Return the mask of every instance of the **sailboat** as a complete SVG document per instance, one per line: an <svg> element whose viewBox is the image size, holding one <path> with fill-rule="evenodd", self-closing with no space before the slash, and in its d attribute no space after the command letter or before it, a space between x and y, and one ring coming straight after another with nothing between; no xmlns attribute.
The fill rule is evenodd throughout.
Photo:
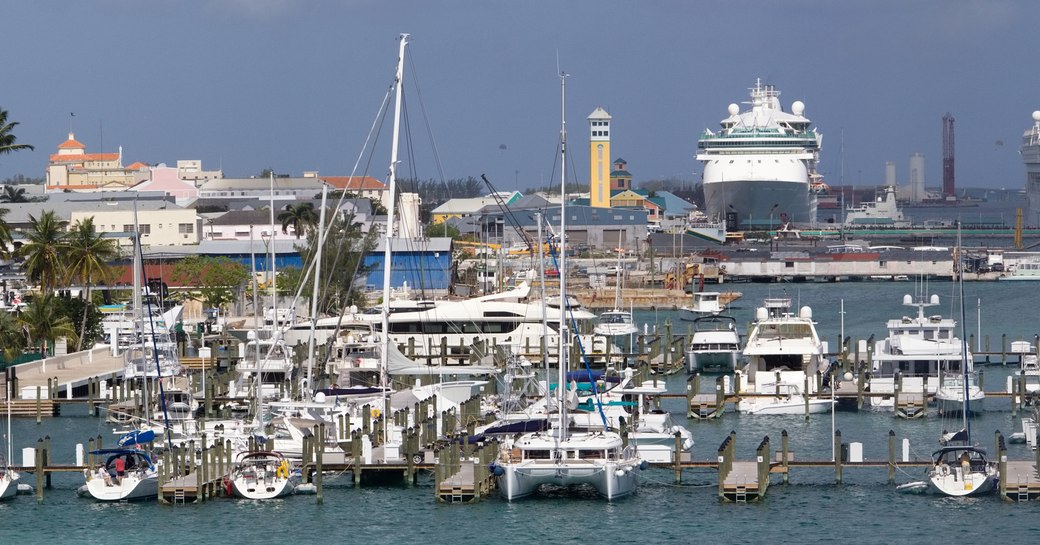
<svg viewBox="0 0 1040 545"><path fill-rule="evenodd" d="M292 494L295 490L297 480L288 460L280 453L272 451L254 451L239 453L225 481L226 490L235 497L258 500L276 498Z"/></svg>
<svg viewBox="0 0 1040 545"><path fill-rule="evenodd" d="M615 281L616 290L614 308L601 314L598 323L594 329L594 333L609 337L631 335L637 333L638 329L633 320L632 313L621 308L622 302L622 286L624 275L624 270L621 264L621 257L623 250L619 246L618 255L617 275Z"/></svg>
<svg viewBox="0 0 1040 545"><path fill-rule="evenodd" d="M639 485L639 469L646 466L633 445L626 446L621 435L608 429L605 417L601 430L575 432L570 429L571 419L568 413L568 405L572 400L566 387L566 372L569 355L570 326L564 311L559 322L559 363L555 421L549 430L526 433L501 450L502 455L492 468L497 477L501 496L510 501L532 495L543 485L590 485L609 501L632 494ZM563 195L560 218L560 301L566 301L566 167L561 176L561 191ZM565 100L566 74L561 74L561 98L562 112L561 149L562 165L566 165L566 135Z"/></svg>
<svg viewBox="0 0 1040 545"><path fill-rule="evenodd" d="M963 330L965 326L964 305L963 274L962 260L958 251L958 281L961 303L961 341L963 345L961 366L962 429L954 433L944 433L940 440L940 448L932 454L933 462L928 474L928 484L930 490L949 496L973 496L993 492L998 484L998 470L995 463L987 459L985 450L972 443L970 420L972 398L970 386L970 362L966 336ZM958 250L960 247L960 232L958 228Z"/></svg>
<svg viewBox="0 0 1040 545"><path fill-rule="evenodd" d="M8 385L7 408L7 431L6 436L7 450L7 454L5 459L0 460L0 500L6 500L16 495L20 478L20 475L10 467L12 453L11 416L12 388Z"/></svg>
<svg viewBox="0 0 1040 545"><path fill-rule="evenodd" d="M137 447L152 442L156 437L152 430L143 431L135 430L120 437L117 448L96 450L90 453L103 459L94 472L91 468L84 469L85 485L81 486L80 493L102 502L115 502L156 499L158 491L158 469L151 453Z"/></svg>

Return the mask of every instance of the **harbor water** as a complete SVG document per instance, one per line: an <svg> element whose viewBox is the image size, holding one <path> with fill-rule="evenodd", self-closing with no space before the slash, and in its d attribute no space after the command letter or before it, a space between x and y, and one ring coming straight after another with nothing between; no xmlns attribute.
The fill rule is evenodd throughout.
<svg viewBox="0 0 1040 545"><path fill-rule="evenodd" d="M435 500L432 477L422 476L417 486L354 486L349 475L326 480L323 505L306 494L263 503L218 498L200 504L162 505L155 503L101 504L76 496L83 479L79 474L56 474L40 505L33 496L19 496L0 505L2 544L71 543L108 544L120 541L176 543L419 543L585 543L604 540L614 543L833 543L839 539L863 543L945 543L986 540L1027 543L1040 537L1040 503L1006 504L995 496L967 499L897 493L884 468L844 468L842 485L836 485L833 468L793 468L787 486L775 474L764 502L745 504L721 503L717 497L717 473L708 469L684 470L682 484L674 484L672 470L650 469L642 473L643 482L636 495L608 504L591 491L560 489L510 504L495 496L472 504L441 504ZM751 460L762 437L769 436L776 451L786 429L795 460L831 460L833 427L841 431L843 442L861 442L866 460L887 460L889 430L900 440L909 439L912 459L928 460L942 430L959 428L959 421L944 421L932 407L926 419L899 420L889 412L841 410L831 414L783 417L743 416L729 410L721 419L687 422L695 437L694 460L710 461L727 433L737 431L737 459ZM755 308L766 297L790 297L795 307L811 306L820 333L834 351L841 329L841 305L844 300L845 335L855 339L884 338L886 320L917 312L901 304L903 295L925 289L912 281L827 284L732 284L708 288L743 293L731 310L742 328L751 321ZM990 350L999 351L1001 337L1032 342L1040 329L1040 297L1031 283L966 282L966 332L990 336ZM49 435L55 463L74 463L75 445L99 434L113 442L111 427L79 405L65 405L59 418L13 420L14 461L21 463L21 449ZM1012 418L1008 399L989 399L973 420L974 439L992 452L995 430L1007 435L1021 430L1020 414ZM674 333L685 333L687 325L674 310L636 311L636 322L661 331L669 320ZM986 391L1003 390L1017 360L1002 364L999 354L983 365ZM951 282L931 282L926 292L940 294L941 304L926 312L961 318ZM678 423L686 422L683 398L663 401ZM897 484L924 478L922 467L897 470ZM1026 445L1008 445L1009 459L1029 459L1033 456ZM686 374L667 377L670 393L685 392ZM36 483L27 473L24 482Z"/></svg>

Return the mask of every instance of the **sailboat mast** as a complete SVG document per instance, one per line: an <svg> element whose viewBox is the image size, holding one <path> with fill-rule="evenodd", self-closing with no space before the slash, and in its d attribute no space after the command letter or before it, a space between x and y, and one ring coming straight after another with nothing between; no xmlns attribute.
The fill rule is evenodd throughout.
<svg viewBox="0 0 1040 545"><path fill-rule="evenodd" d="M383 293L381 322L382 326L381 345L381 385L384 389L384 405L382 414L385 422L390 422L390 413L389 394L385 391L389 381L388 370L390 295L390 277L392 253L391 248L394 232L394 216L396 193L396 175L398 163L398 151L403 92L403 69L409 34L401 33L400 38L399 58L394 82L395 90L395 106L391 153L387 189L388 193L387 208L387 221L385 237L383 272ZM384 425L384 443L389 442L390 425Z"/></svg>
<svg viewBox="0 0 1040 545"><path fill-rule="evenodd" d="M272 309L272 329L271 333L272 338L276 338L274 332L278 330L277 307L277 287L276 276L277 274L275 261L276 253L275 245L276 237L274 203L274 175L273 170L269 174L270 184L269 207L271 236L270 239L270 262Z"/></svg>
<svg viewBox="0 0 1040 545"><path fill-rule="evenodd" d="M971 437L970 420L968 417L970 410L969 371L969 351L966 332L965 309L965 305L963 281L963 264L960 223L958 220L957 243L957 268L960 308L962 355L962 362L963 400L962 423L968 438L968 444L971 444Z"/></svg>
<svg viewBox="0 0 1040 545"><path fill-rule="evenodd" d="M328 185L322 182L321 205L318 228L315 234L317 247L315 254L315 265L313 280L311 302L311 329L308 342L306 379L309 391L305 394L309 398L314 390L314 385L312 380L314 356L315 334L318 315L319 279L321 278L322 252L325 235L325 221Z"/></svg>
<svg viewBox="0 0 1040 545"><path fill-rule="evenodd" d="M566 286L566 257L567 253L566 244L566 167L567 163L566 148L567 138L565 113L566 109L565 96L567 73L560 72L561 90L561 197L560 244L559 276L560 288L559 348L558 361L558 381L557 392L559 396L559 430L561 442L567 435L566 373L569 351L569 334L567 324L567 315L569 304Z"/></svg>

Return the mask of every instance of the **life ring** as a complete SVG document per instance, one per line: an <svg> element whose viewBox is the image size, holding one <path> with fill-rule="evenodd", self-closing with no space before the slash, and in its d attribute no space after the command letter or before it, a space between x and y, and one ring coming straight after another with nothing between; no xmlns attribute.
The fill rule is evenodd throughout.
<svg viewBox="0 0 1040 545"><path fill-rule="evenodd" d="M276 477L280 479L287 479L289 476L289 466L287 460L282 460L276 471Z"/></svg>

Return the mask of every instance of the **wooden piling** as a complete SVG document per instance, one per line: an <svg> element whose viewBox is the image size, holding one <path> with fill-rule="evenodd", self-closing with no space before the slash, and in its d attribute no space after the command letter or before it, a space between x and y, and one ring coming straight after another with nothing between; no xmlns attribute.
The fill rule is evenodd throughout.
<svg viewBox="0 0 1040 545"><path fill-rule="evenodd" d="M323 463L324 439L326 431L324 420L318 424L318 439L315 443L315 463L316 471L315 475L316 495L316 501L318 505L323 504Z"/></svg>
<svg viewBox="0 0 1040 545"><path fill-rule="evenodd" d="M42 504L43 500L44 478L43 441L42 438L38 440L35 450L36 494L36 500L38 504Z"/></svg>
<svg viewBox="0 0 1040 545"><path fill-rule="evenodd" d="M888 437L888 455L889 459L888 472L888 480L889 484L895 484L896 462L896 436L894 430L890 430Z"/></svg>
<svg viewBox="0 0 1040 545"><path fill-rule="evenodd" d="M842 484L842 438L840 430L835 430L833 441L835 474L836 484Z"/></svg>

